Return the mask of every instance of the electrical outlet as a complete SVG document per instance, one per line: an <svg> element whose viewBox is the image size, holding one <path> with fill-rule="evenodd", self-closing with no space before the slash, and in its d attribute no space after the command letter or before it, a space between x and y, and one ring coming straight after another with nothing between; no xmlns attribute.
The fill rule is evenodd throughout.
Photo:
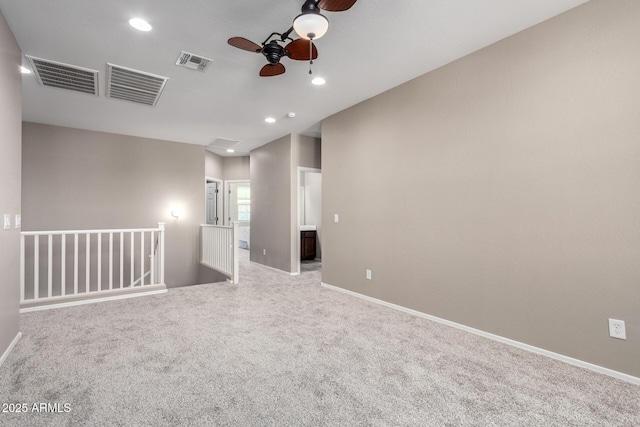
<svg viewBox="0 0 640 427"><path fill-rule="evenodd" d="M626 340L625 322L623 320L609 319L609 333L611 337L619 339Z"/></svg>
<svg viewBox="0 0 640 427"><path fill-rule="evenodd" d="M334 223L338 223L339 221L339 214L334 214Z"/></svg>
<svg viewBox="0 0 640 427"><path fill-rule="evenodd" d="M263 249L263 255L267 256L266 255L266 249Z"/></svg>
<svg viewBox="0 0 640 427"><path fill-rule="evenodd" d="M372 280L372 271L368 269L366 271L366 279L368 280Z"/></svg>

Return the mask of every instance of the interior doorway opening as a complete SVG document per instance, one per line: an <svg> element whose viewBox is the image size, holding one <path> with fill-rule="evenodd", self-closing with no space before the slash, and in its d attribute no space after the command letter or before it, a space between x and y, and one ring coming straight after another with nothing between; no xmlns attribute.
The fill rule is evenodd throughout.
<svg viewBox="0 0 640 427"><path fill-rule="evenodd" d="M295 257L297 261L297 273L303 273L309 271L316 271L321 270L322 264L322 220L321 211L322 178L321 169L298 167L297 188L297 231L295 240Z"/></svg>
<svg viewBox="0 0 640 427"><path fill-rule="evenodd" d="M226 180L225 185L225 225L230 225L234 222L238 222L238 244L240 249L250 250L250 233L251 211L251 192L249 180Z"/></svg>

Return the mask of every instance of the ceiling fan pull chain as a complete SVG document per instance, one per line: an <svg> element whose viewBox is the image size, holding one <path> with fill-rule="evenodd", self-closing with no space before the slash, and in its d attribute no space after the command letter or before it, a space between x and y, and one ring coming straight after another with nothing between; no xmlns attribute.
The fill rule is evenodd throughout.
<svg viewBox="0 0 640 427"><path fill-rule="evenodd" d="M313 40L314 39L310 38L310 46L309 50L310 64L309 72L310 76L312 73L312 69L311 69L313 62L312 47L313 49Z"/></svg>

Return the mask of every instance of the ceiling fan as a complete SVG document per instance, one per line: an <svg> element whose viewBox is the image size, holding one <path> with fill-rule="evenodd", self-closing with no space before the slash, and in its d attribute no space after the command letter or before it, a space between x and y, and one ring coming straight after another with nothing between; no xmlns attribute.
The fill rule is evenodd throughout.
<svg viewBox="0 0 640 427"><path fill-rule="evenodd" d="M310 61L311 64L318 56L317 49L313 42L324 35L328 28L328 19L321 14L320 10L335 12L349 10L357 0L306 0L302 7L301 12L294 20L292 27L283 33L274 32L260 45L242 37L233 37L228 40L228 44L237 48L264 55L268 62L260 71L259 76L268 77L283 74L287 69L279 62L283 56L295 60ZM301 38L294 40L290 36L294 30ZM286 46L280 44L290 41Z"/></svg>

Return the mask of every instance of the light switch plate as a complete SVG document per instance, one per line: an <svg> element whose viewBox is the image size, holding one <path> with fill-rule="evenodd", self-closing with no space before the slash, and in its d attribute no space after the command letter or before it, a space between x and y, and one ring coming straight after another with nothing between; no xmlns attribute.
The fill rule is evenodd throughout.
<svg viewBox="0 0 640 427"><path fill-rule="evenodd" d="M15 228L17 229L21 228L21 216L20 214L16 214L15 217Z"/></svg>
<svg viewBox="0 0 640 427"><path fill-rule="evenodd" d="M11 225L10 216L10 214L4 214L4 229L10 229Z"/></svg>
<svg viewBox="0 0 640 427"><path fill-rule="evenodd" d="M339 221L339 214L334 214L334 223L338 223Z"/></svg>

